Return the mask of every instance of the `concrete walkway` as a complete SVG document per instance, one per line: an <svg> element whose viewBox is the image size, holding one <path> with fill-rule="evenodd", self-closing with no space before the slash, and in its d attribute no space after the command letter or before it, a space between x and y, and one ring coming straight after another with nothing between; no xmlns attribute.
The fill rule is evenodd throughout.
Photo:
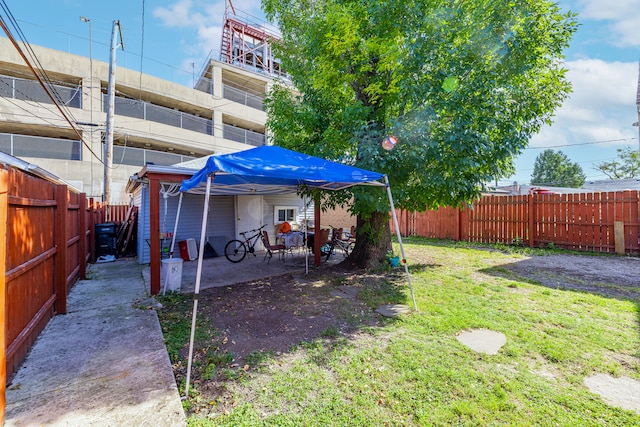
<svg viewBox="0 0 640 427"><path fill-rule="evenodd" d="M138 260L118 260L110 263L91 265L87 280L79 281L71 291L68 302L68 314L54 317L39 337L27 358L6 388L6 426L185 426L186 422L180 399L155 310L141 308L149 303Z"/></svg>

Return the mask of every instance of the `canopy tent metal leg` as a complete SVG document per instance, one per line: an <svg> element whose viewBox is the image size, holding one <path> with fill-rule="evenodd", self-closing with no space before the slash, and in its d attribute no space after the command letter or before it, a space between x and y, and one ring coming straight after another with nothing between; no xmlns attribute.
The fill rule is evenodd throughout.
<svg viewBox="0 0 640 427"><path fill-rule="evenodd" d="M208 213L212 179L210 175L207 178L206 190L200 240L200 249L198 255L198 260L194 294L194 300L190 338L187 372L185 390L185 399L188 399L192 364L194 340L195 334L197 313L198 299L201 280L205 239L206 233Z"/></svg>
<svg viewBox="0 0 640 427"><path fill-rule="evenodd" d="M305 274L309 275L309 265L308 248L307 244L308 240L308 231L307 208L307 202L306 195L303 195L303 208L305 225L304 236L304 242L305 248L304 246L305 254Z"/></svg>
<svg viewBox="0 0 640 427"><path fill-rule="evenodd" d="M392 194L390 188L390 184L387 175L384 175L385 182L390 205L393 219L400 248L402 257L401 261L404 267L409 285L410 289L411 296L414 308L414 310L417 310L417 306L412 285L411 279L406 260L402 239L400 232L396 213L393 200Z"/></svg>

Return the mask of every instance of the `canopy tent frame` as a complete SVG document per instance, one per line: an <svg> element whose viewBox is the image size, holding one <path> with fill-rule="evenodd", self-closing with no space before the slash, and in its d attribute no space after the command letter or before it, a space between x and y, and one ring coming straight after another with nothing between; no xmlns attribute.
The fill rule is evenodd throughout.
<svg viewBox="0 0 640 427"><path fill-rule="evenodd" d="M382 187L386 190L401 252L403 264L409 286L414 309L417 310L416 302L403 244L388 177L385 175L298 153L275 146L264 146L237 153L210 156L205 167L183 181L180 189L181 199L184 192L200 194L204 183L204 201L194 294L185 395L187 400L190 384L198 301L202 275L203 258L210 198L216 181L215 194L234 194L229 192L235 190L237 195L247 191L251 194L283 194L297 192L303 187L334 191L348 188L357 185L368 185ZM178 210L171 247L174 247L180 214ZM319 208L317 204L315 218L319 221ZM263 162L261 156L269 157L271 162ZM169 257L174 256L172 250Z"/></svg>
<svg viewBox="0 0 640 427"><path fill-rule="evenodd" d="M203 219L201 228L200 245L198 253L196 276L196 280L194 292L193 305L188 358L187 375L185 387L185 394L184 398L188 400L194 345L196 324L197 318L197 310L201 281L204 250L203 244L205 240L207 224L207 215L209 207L210 192L214 174L209 174L206 179L206 188L204 205L203 210ZM398 220L387 175L384 175L385 183L385 188L387 193L402 257L401 262L403 264L410 290L414 310L418 310L414 294L412 282L407 263L401 235L399 229ZM170 246L173 248L175 237L175 233ZM179 211L176 220L175 230L177 228L177 222L179 218ZM307 259L307 274L308 272L308 257Z"/></svg>

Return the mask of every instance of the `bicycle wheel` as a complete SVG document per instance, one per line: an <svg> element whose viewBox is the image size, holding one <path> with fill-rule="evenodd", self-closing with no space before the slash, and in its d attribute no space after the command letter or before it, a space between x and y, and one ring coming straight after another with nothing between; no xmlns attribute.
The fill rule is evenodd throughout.
<svg viewBox="0 0 640 427"><path fill-rule="evenodd" d="M325 261L328 261L333 253L335 249L335 244L332 242L326 245L326 256ZM325 255L325 253L323 250L322 255Z"/></svg>
<svg viewBox="0 0 640 427"><path fill-rule="evenodd" d="M231 240L226 244L225 249L225 256L229 261L233 263L237 263L241 261L245 258L247 252L247 248L243 242L239 240Z"/></svg>
<svg viewBox="0 0 640 427"><path fill-rule="evenodd" d="M345 242L341 244L341 247L343 251L344 257L347 258L350 254L352 252L353 248L352 244L349 242Z"/></svg>

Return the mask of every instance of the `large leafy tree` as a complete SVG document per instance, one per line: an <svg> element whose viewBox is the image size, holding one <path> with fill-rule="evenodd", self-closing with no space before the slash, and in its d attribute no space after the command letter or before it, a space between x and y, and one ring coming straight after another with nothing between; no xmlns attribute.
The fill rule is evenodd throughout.
<svg viewBox="0 0 640 427"><path fill-rule="evenodd" d="M562 12L552 0L499 1L493 0L262 0L267 16L277 23L282 33L282 40L275 50L292 80L294 91L286 84L275 84L267 101L268 125L274 144L388 174L398 207L419 211L442 205L458 205L478 196L483 183L513 172L512 158L526 146L529 139L550 117L571 90L561 63L562 53L576 27L574 14ZM351 191L355 201L351 208L358 216L358 240L350 260L360 266L373 266L383 259L390 246L388 220L389 208L384 192L358 188ZM387 134L397 136L398 144L390 151L383 150L380 143Z"/></svg>
<svg viewBox="0 0 640 427"><path fill-rule="evenodd" d="M640 176L640 151L633 150L629 147L617 149L618 158L619 159L607 162L602 162L596 165L596 169L597 169L606 175L611 179L630 179Z"/></svg>
<svg viewBox="0 0 640 427"><path fill-rule="evenodd" d="M561 151L556 152L552 149L548 149L536 157L534 168L531 180L531 185L543 185L550 186L579 188L585 183L586 177L580 165L571 161L566 154Z"/></svg>

